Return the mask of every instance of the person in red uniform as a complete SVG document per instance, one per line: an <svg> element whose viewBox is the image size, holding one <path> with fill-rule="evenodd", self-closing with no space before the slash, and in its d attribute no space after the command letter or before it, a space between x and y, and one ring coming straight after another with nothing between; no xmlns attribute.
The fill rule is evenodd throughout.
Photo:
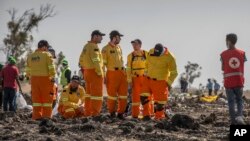
<svg viewBox="0 0 250 141"><path fill-rule="evenodd" d="M2 109L2 108L3 98L2 100L3 96L3 81L1 77L0 80L0 109ZM3 66L0 62L0 75L2 70L3 68Z"/></svg>
<svg viewBox="0 0 250 141"><path fill-rule="evenodd" d="M21 93L22 93L21 87L18 79L19 73L18 68L14 65L16 64L16 60L12 57L9 57L8 62L8 63L3 69L1 72L0 76L3 80L4 91L3 108L4 111L16 111L15 102L16 93L17 89L17 85L18 85Z"/></svg>
<svg viewBox="0 0 250 141"><path fill-rule="evenodd" d="M224 76L224 87L226 88L226 92L228 101L229 112L231 120L231 124L245 124L243 117L243 97L244 77L244 63L247 59L246 60L245 52L235 47L235 45L237 41L237 35L232 33L227 35L226 36L226 44L228 49L222 52L221 55L222 69ZM237 111L235 111L235 103L237 106Z"/></svg>

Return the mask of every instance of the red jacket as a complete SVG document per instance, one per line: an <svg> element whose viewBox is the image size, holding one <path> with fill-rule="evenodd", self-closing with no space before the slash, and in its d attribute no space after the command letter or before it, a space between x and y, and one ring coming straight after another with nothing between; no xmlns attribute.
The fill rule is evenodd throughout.
<svg viewBox="0 0 250 141"><path fill-rule="evenodd" d="M245 52L241 50L237 49L229 49L221 53L222 65L223 66L222 68L224 72L224 86L225 88L229 88L244 87L244 63L246 58L245 57Z"/></svg>
<svg viewBox="0 0 250 141"><path fill-rule="evenodd" d="M3 82L4 88L12 88L17 89L17 85L16 78L18 77L19 73L18 69L15 65L11 65L9 64L5 66L1 72L0 76L3 78Z"/></svg>

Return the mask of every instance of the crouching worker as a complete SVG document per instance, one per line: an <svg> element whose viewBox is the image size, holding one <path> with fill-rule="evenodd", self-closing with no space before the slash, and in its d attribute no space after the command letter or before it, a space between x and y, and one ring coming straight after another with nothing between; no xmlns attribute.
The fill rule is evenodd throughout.
<svg viewBox="0 0 250 141"><path fill-rule="evenodd" d="M72 78L70 83L66 86L64 88L60 98L59 104L58 111L65 119L79 117L83 116L84 111L84 107L83 102L84 104L84 99L85 91L83 87L79 85L80 83L80 77L75 75Z"/></svg>

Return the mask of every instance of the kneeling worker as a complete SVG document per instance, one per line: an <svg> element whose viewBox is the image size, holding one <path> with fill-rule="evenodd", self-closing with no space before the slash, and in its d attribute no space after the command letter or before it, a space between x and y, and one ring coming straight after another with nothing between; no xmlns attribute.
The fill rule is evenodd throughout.
<svg viewBox="0 0 250 141"><path fill-rule="evenodd" d="M83 87L79 85L80 83L80 77L76 75L74 75L71 80L70 84L66 86L65 87L61 95L59 104L58 111L63 117L67 119L68 118L80 117L83 116L84 110L84 105L83 107L85 91Z"/></svg>

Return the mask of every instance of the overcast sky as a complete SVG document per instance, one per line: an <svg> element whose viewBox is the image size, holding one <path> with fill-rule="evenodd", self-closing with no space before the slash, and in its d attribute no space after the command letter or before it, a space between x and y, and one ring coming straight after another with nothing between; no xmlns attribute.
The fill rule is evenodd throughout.
<svg viewBox="0 0 250 141"><path fill-rule="evenodd" d="M250 90L250 58L249 54L250 40L250 0L154 0L63 0L0 0L0 41L4 38L8 32L6 24L11 18L6 11L11 8L16 8L19 14L23 13L25 10L33 8L38 10L41 4L49 3L55 6L57 13L55 17L47 19L39 24L38 30L34 30L35 43L33 49L35 49L37 42L41 39L46 39L55 48L57 52L63 51L69 61L72 70L78 70L77 66L80 53L84 44L90 39L90 35L93 30L98 29L107 34L114 29L118 30L125 35L120 44L123 50L123 54L126 61L126 56L132 51L132 47L130 41L136 38L140 38L143 43L143 49L148 50L153 47L157 43L161 43L168 47L171 52L175 55L177 62L179 74L184 71L184 65L189 61L199 63L202 67L202 75L199 79L195 80L194 87L201 83L206 84L208 78L214 78L222 83L222 75L220 61L220 53L226 49L225 40L225 35L232 32L238 35L238 42L236 46L246 51L248 61L246 64L245 71L246 83L245 87ZM105 36L103 41L100 45L101 48L108 43L109 37ZM0 62L3 62L3 54L1 54ZM0 43L1 47L4 44Z"/></svg>

